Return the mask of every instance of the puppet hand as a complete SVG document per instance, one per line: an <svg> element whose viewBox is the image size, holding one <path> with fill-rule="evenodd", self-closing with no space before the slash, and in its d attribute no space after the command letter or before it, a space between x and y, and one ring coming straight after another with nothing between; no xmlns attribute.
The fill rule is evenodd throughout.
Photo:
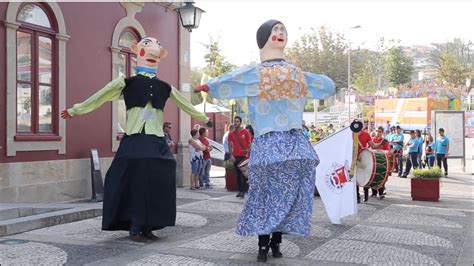
<svg viewBox="0 0 474 266"><path fill-rule="evenodd" d="M210 119L206 124L207 127L212 128L213 127L213 123Z"/></svg>
<svg viewBox="0 0 474 266"><path fill-rule="evenodd" d="M199 86L196 88L194 90L195 93L203 91L206 92L210 89L209 88L207 85L203 85Z"/></svg>
<svg viewBox="0 0 474 266"><path fill-rule="evenodd" d="M72 117L68 112L67 110L63 110L61 113L61 117L64 119L72 118Z"/></svg>

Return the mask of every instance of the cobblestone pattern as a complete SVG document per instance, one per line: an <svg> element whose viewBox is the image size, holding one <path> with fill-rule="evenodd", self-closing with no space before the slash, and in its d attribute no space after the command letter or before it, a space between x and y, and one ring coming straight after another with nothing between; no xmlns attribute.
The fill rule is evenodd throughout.
<svg viewBox="0 0 474 266"><path fill-rule="evenodd" d="M215 264L206 261L189 257L172 255L166 254L154 254L127 265L133 266L156 265L201 265L210 266Z"/></svg>
<svg viewBox="0 0 474 266"><path fill-rule="evenodd" d="M229 230L221 232L184 244L179 247L186 248L212 250L231 252L235 252L242 253L255 254L258 249L258 239L256 236L252 237L244 237L236 235L235 230ZM292 242L284 239L280 247L281 247L281 252L287 257L296 257L299 253L299 249L297 245Z"/></svg>
<svg viewBox="0 0 474 266"><path fill-rule="evenodd" d="M324 238L328 238L331 237L332 233L331 231L325 228L314 224L314 221L311 226L311 233L310 235L312 236Z"/></svg>
<svg viewBox="0 0 474 266"><path fill-rule="evenodd" d="M358 212L357 214L348 216L343 218L343 222L358 222L367 218L377 211L377 208L373 206L366 204L358 204ZM318 222L330 222L330 221L327 215L324 205L321 200L320 198L316 198L313 202L313 207L312 220Z"/></svg>
<svg viewBox="0 0 474 266"><path fill-rule="evenodd" d="M105 231L101 230L102 216L90 219L84 220L71 223L35 230L28 233L32 234L58 236L75 239L98 242L99 241L109 241L128 237L128 232L124 231ZM193 227L200 227L207 224L207 219L199 215L180 212L177 212L176 225L178 226ZM161 236L169 236L174 230L168 227L161 230L157 230Z"/></svg>
<svg viewBox="0 0 474 266"><path fill-rule="evenodd" d="M102 222L102 217L97 217L91 219L83 220L75 222L48 227L28 232L28 234L44 235L81 240L98 242L99 241L106 241L115 240L120 238L124 238L128 237L128 232L124 231L105 231L101 230Z"/></svg>
<svg viewBox="0 0 474 266"><path fill-rule="evenodd" d="M214 201L199 201L201 202L197 202L183 205L179 206L178 207L179 210L188 210L195 211L200 212L198 211L213 212L218 212L237 213L241 213L243 206L242 204L228 202Z"/></svg>
<svg viewBox="0 0 474 266"><path fill-rule="evenodd" d="M454 248L451 242L445 239L432 235L426 233L409 230L401 229L378 227L373 226L357 225L351 229L340 236L339 238L365 241L369 241L391 243L403 244L412 245L435 246L447 248Z"/></svg>
<svg viewBox="0 0 474 266"><path fill-rule="evenodd" d="M397 213L406 213L421 214L432 215L449 216L466 217L466 216L463 212L449 209L445 208L432 207L413 205L394 204L389 206L384 210Z"/></svg>
<svg viewBox="0 0 474 266"><path fill-rule="evenodd" d="M59 248L54 246L41 243L29 242L28 243L9 245L4 244L0 244L0 265L61 265L66 263L68 258L67 253L63 250Z"/></svg>
<svg viewBox="0 0 474 266"><path fill-rule="evenodd" d="M188 190L182 189L177 189L176 194L177 192L176 197L178 198L187 199L202 200L206 200L210 198L210 196L206 194L202 193L191 192L188 188Z"/></svg>
<svg viewBox="0 0 474 266"><path fill-rule="evenodd" d="M305 258L323 261L352 263L374 265L440 265L440 263L434 259L425 255L410 250L383 244L376 243L372 243L350 240L332 239L306 256Z"/></svg>
<svg viewBox="0 0 474 266"><path fill-rule="evenodd" d="M379 223L391 224L408 225L412 225L429 226L438 227L459 228L463 228L460 224L441 218L426 215L422 215L407 213L399 214L401 213L394 213L391 211L385 209L376 213L367 220L368 222Z"/></svg>

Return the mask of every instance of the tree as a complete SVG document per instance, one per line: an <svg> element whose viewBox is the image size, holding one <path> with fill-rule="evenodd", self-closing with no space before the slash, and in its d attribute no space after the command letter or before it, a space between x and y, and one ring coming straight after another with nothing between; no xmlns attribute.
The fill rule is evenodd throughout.
<svg viewBox="0 0 474 266"><path fill-rule="evenodd" d="M433 53L433 58L437 65L437 75L438 79L447 83L452 86L463 86L467 78L471 76L473 69L472 64L473 58L471 54L472 42L463 43L460 39L456 38L451 42L444 44L433 44L436 48Z"/></svg>
<svg viewBox="0 0 474 266"><path fill-rule="evenodd" d="M345 53L347 46L346 42L341 34L333 33L328 29L322 26L317 32L315 31L309 34L304 35L290 47L286 51L286 58L300 67L304 71L323 74L328 76L333 79L336 85L336 90L342 87L347 87L347 56Z"/></svg>
<svg viewBox="0 0 474 266"><path fill-rule="evenodd" d="M385 66L385 70L388 81L394 86L400 87L398 86L410 83L411 79L411 76L413 72L413 60L403 51L402 47L398 46L399 47L393 47L388 50L386 57Z"/></svg>
<svg viewBox="0 0 474 266"><path fill-rule="evenodd" d="M205 61L207 64L204 69L204 73L212 77L216 77L234 70L236 66L228 62L223 55L221 55L219 46L221 45L218 40L214 41L211 36L209 44L203 44L207 51L204 57Z"/></svg>
<svg viewBox="0 0 474 266"><path fill-rule="evenodd" d="M352 86L362 95L367 95L375 93L377 89L379 76L383 73L383 53L375 51L371 51L367 49L352 51L351 58L352 63L351 67L352 73L351 78L353 78Z"/></svg>

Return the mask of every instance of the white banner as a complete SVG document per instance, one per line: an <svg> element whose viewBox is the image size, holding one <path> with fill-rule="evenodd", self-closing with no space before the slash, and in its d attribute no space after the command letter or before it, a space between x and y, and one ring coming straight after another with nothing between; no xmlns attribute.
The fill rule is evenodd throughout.
<svg viewBox="0 0 474 266"><path fill-rule="evenodd" d="M319 142L313 146L319 156L320 162L316 170L316 186L330 220L334 224L341 224L341 218L357 213L356 188L355 174L352 179L348 173L351 165L353 145L352 132L350 128L346 128Z"/></svg>

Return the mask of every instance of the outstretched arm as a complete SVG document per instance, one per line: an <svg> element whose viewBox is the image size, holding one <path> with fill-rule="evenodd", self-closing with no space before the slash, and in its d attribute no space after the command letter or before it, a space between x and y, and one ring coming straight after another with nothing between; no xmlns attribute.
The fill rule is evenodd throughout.
<svg viewBox="0 0 474 266"><path fill-rule="evenodd" d="M205 85L200 86L196 88L195 92L204 91L209 93L213 97L219 99L229 99L245 97L250 96L255 96L259 93L258 89L259 79L260 79L257 67L244 67L237 70L212 79Z"/></svg>
<svg viewBox="0 0 474 266"><path fill-rule="evenodd" d="M203 113L200 112L196 110L189 100L180 93L176 88L172 86L172 91L171 89L170 97L175 103L179 108L188 114L192 117L202 122L206 122L206 123L210 122L208 117Z"/></svg>
<svg viewBox="0 0 474 266"><path fill-rule="evenodd" d="M125 86L125 82L124 77L121 76L110 82L103 88L94 94L84 101L80 103L74 104L72 108L62 111L61 116L63 119L70 118L74 116L86 114L93 111L97 109L105 103L111 101L116 100L119 98L122 91Z"/></svg>
<svg viewBox="0 0 474 266"><path fill-rule="evenodd" d="M307 84L310 95L308 96L309 98L318 99L323 99L335 94L335 85L333 81L328 77L324 75L317 74L306 72L304 72L305 79Z"/></svg>

